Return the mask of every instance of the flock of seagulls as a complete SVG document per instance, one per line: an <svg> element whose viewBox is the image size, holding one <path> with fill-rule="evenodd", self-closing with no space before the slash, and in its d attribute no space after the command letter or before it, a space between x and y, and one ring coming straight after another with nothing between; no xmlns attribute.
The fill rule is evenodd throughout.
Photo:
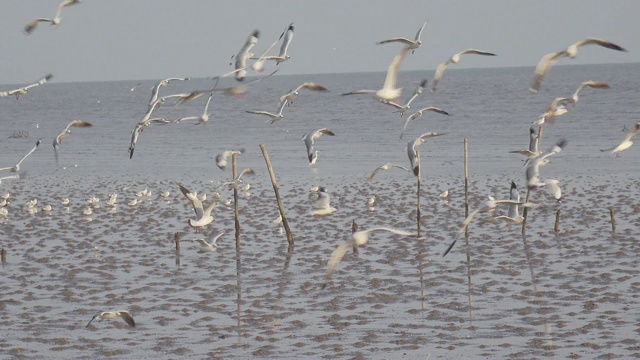
<svg viewBox="0 0 640 360"><path fill-rule="evenodd" d="M292 22L258 57L251 51L258 45L261 34L259 30L252 31L239 50L231 57L233 70L225 74L210 78L216 81L214 88L161 96L160 91L174 81L189 81L190 77L170 77L160 81L152 88L146 112L132 130L128 157L132 158L141 133L153 125L179 124L188 121L194 121L196 125L206 125L212 115L210 109L215 92L238 96L245 93L249 85L275 74L276 70L253 81L244 82L250 70L259 73L263 72L268 61L278 65L291 59L289 51L294 35L294 26ZM538 151L542 126L569 112L569 105L576 106L580 92L586 88L607 89L610 85L599 81L584 81L570 97L557 97L540 117L532 123L539 129L529 128L529 148L511 152L525 155L525 178L529 192L546 187L558 203L563 199L559 180L542 177L540 172L542 167L549 163L551 157L560 153L566 147L567 141L562 139L545 152ZM398 73L401 65L409 53L413 53L422 46L421 36L427 24L426 20L417 32L414 38L398 37L380 41L375 44L402 44L400 50L391 61L380 89L371 90L355 90L341 95L373 94L376 100L395 109L403 117L427 87L428 79L421 80L412 94L405 102L401 101L403 90L398 84ZM508 205L507 214L491 217L492 221L503 221L510 224L522 223L523 219L519 212L519 208L536 208L538 204L522 201L516 183L511 181L509 200L497 200L491 196L467 217L443 256L451 251L459 237L479 214L492 214L499 205ZM588 38L570 45L567 49L547 54L538 62L530 90L537 93L551 66L563 58L576 58L580 46L595 45L618 51L627 51L617 44L597 38ZM353 232L350 240L341 244L331 253L327 266L324 288L349 248L367 244L370 234L377 232L387 232L400 236L417 236L414 232L384 227L374 227L367 230ZM401 169L417 177L421 174L418 148L428 139L446 134L427 132L408 142L405 149L410 163L408 167L390 163L378 167L366 178L371 181L379 172L391 169ZM302 91L325 92L329 91L326 87L312 82L306 82L278 97L276 112L249 110L244 112L268 117L271 125L283 119L285 107L292 105ZM195 217L188 219L188 225L200 232L214 221L212 212L217 202L213 201L205 208L203 203L207 198L179 185L180 190L193 207ZM153 116L155 112L170 101L173 106L198 98L209 93L202 114L171 119L160 116ZM437 67L431 86L431 91L436 91L448 66L459 63L463 55L497 56L491 52L475 49L467 49L452 56ZM331 198L325 187L319 186L311 192L310 198L314 203L313 217L334 214L338 210L331 205ZM310 167L318 161L318 152L315 148L315 143L322 135L335 136L334 132L325 127L302 135ZM36 18L25 26L24 31L27 35L32 33L41 22L48 22L52 26L60 26L62 9L77 4L81 0L66 0L60 3L53 18ZM59 167L58 151L63 139L71 134L71 129L92 127L92 123L82 120L73 120L52 140L56 163ZM87 327L96 319L122 319L129 325L135 328L135 321L127 310L99 312L88 322ZM433 112L450 116L449 112L434 106L421 108L405 120L400 135L402 140L409 123L422 117L425 112ZM49 74L35 82L14 90L0 92L0 97L25 95L30 89L47 83L53 76ZM0 172L8 170L17 174L0 177L0 181L20 178L20 165L42 144L39 139L33 148L13 166L0 168ZM618 146L601 151L609 151L616 156L633 144L632 139L640 129L639 121ZM226 169L230 156L244 154L244 149L224 150L215 157L216 165L222 170ZM221 185L238 190L243 184L247 191L250 185L243 183L242 177L256 174L252 169L244 169L237 177ZM211 236L209 240L200 238L200 252L216 251L218 239L225 234L221 232ZM232 75L240 85L218 89L218 80ZM117 194L112 194L106 203L113 206L117 200ZM278 55L268 54L278 43L281 43ZM376 199L374 195L366 203L372 208ZM88 217L93 213L90 206L83 211ZM446 191L439 196L445 200L450 194ZM100 201L96 197L88 203L95 205ZM51 211L52 207L47 204L43 211ZM139 199L135 199L128 205L135 206ZM146 191L139 196L151 196ZM170 193L166 192L160 196L168 197ZM63 205L68 204L69 200L64 198Z"/></svg>

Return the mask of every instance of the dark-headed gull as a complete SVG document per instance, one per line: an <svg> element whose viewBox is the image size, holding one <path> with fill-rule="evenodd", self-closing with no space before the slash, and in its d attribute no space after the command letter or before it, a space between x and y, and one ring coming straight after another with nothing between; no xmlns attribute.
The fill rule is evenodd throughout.
<svg viewBox="0 0 640 360"><path fill-rule="evenodd" d="M627 50L618 45L606 40L594 38L588 38L570 45L567 49L562 51L549 53L543 56L538 63L535 70L534 79L530 88L530 91L536 93L539 91L541 84L549 68L562 57L576 58L580 46L589 45L598 45L609 49L626 52Z"/></svg>
<svg viewBox="0 0 640 360"><path fill-rule="evenodd" d="M426 107L419 110L405 120L402 131L400 135L401 140L407 127L410 122L417 119L421 117L425 111L430 111L438 113L449 116L451 115L447 112L441 109L436 107L430 106L431 107Z"/></svg>
<svg viewBox="0 0 640 360"><path fill-rule="evenodd" d="M417 160L417 150L416 148L422 144L429 138L444 135L444 134L429 132L430 133L425 133L416 138L415 140L408 142L407 147L407 151L411 166L412 169L415 176L418 176L419 172L419 164Z"/></svg>
<svg viewBox="0 0 640 360"><path fill-rule="evenodd" d="M264 115L270 117L270 123L272 124L279 120L280 120L284 117L283 112L283 110L287 103L286 99L285 101L280 103L279 108L277 113L273 113L265 111L253 111L249 110L245 111L245 112L253 114Z"/></svg>
<svg viewBox="0 0 640 360"><path fill-rule="evenodd" d="M602 152L610 152L617 157L618 157L621 152L629 148L633 143L632 139L637 133L640 129L640 122L638 122L631 131L629 131L623 140L620 144L612 148L606 149L601 149Z"/></svg>
<svg viewBox="0 0 640 360"><path fill-rule="evenodd" d="M446 61L440 64L436 69L432 85L432 91L435 92L438 85L446 68L447 68L449 64L458 64L460 60L462 55L469 54L474 54L488 56L497 56L493 53L475 49L469 49L464 51L463 51L454 55Z"/></svg>
<svg viewBox="0 0 640 360"><path fill-rule="evenodd" d="M597 81L584 81L586 82L582 82L573 94L571 98L572 100L572 104L574 105L578 102L579 98L579 93L586 87L605 89L609 89L610 87L609 85L603 82Z"/></svg>
<svg viewBox="0 0 640 360"><path fill-rule="evenodd" d="M547 158L553 155L560 153L566 145L566 140L561 139L550 149L548 151L529 161L525 172L528 189L533 190L542 187L548 187L555 199L559 202L562 200L561 190L559 186L559 181L554 179L547 179L542 181L540 177L540 167L546 165L549 161Z"/></svg>
<svg viewBox="0 0 640 360"><path fill-rule="evenodd" d="M123 310L117 311L109 311L101 312L93 316L92 318L86 326L87 327L96 319L114 319L119 317L123 319L129 326L135 327L135 322L129 311Z"/></svg>
<svg viewBox="0 0 640 360"><path fill-rule="evenodd" d="M38 148L42 141L42 139L38 139L34 147L17 163L14 166L10 167L0 168L0 171L7 170L18 173L20 172L20 164L28 157Z"/></svg>
<svg viewBox="0 0 640 360"><path fill-rule="evenodd" d="M565 104L572 103L572 98L565 98L559 97L554 99L548 108L546 112L540 115L539 119L534 121L533 124L538 125L542 125L546 123L552 123L556 117L566 114L568 111Z"/></svg>
<svg viewBox="0 0 640 360"><path fill-rule="evenodd" d="M18 89L7 91L0 92L0 97L11 96L15 95L17 100L18 98L19 100L19 96L27 93L29 89L44 84L50 80L53 76L52 74L48 74L41 78L37 81L24 87Z"/></svg>
<svg viewBox="0 0 640 360"><path fill-rule="evenodd" d="M400 113L401 117L405 115L404 114L409 108L410 110L410 105L423 91L426 87L428 81L426 79L421 81L411 97L409 99L407 102L401 105L392 101L382 101L383 103L394 107L398 109Z"/></svg>
<svg viewBox="0 0 640 360"><path fill-rule="evenodd" d="M196 216L195 219L189 219L188 222L189 226L196 228L196 232L201 232L201 228L213 222L213 216L210 214L215 206L215 202L213 202L204 210L203 205L196 193L191 192L183 186L179 185L181 191L187 198L191 202Z"/></svg>
<svg viewBox="0 0 640 360"><path fill-rule="evenodd" d="M196 239L201 245L199 251L198 250L199 253L210 252L216 251L218 246L217 245L217 241L223 234L224 236L224 232L220 232L214 236L211 236L210 240L208 243L207 240L202 238Z"/></svg>
<svg viewBox="0 0 640 360"><path fill-rule="evenodd" d="M241 149L233 150L227 150L220 153L215 156L216 164L221 170L225 170L227 166L228 160L228 158L235 154L244 154L246 149L242 148Z"/></svg>
<svg viewBox="0 0 640 360"><path fill-rule="evenodd" d="M353 232L350 240L341 244L333 251L327 264L327 267L325 281L322 285L323 290L331 278L332 274L348 250L354 246L362 246L368 244L369 235L374 232L379 232L384 231L403 236L416 236L417 233L383 227L370 228L370 229Z"/></svg>
<svg viewBox="0 0 640 360"><path fill-rule="evenodd" d="M329 90L323 86L317 84L312 82L305 82L293 90L284 95L280 97L280 103L287 101L290 106L293 100L297 98L300 90L306 89L314 91L320 91L325 92Z"/></svg>
<svg viewBox="0 0 640 360"><path fill-rule="evenodd" d="M197 116L183 117L176 120L175 119L175 123L179 123L184 121L193 120L197 120L196 125L202 124L206 124L209 120L210 114L208 110L211 101L214 94L213 90L209 96L207 101L203 112L200 116Z"/></svg>
<svg viewBox="0 0 640 360"><path fill-rule="evenodd" d="M317 192L312 193L310 197L314 202L315 210L311 212L311 215L319 216L331 214L335 212L337 208L330 206L331 199L325 187L320 186Z"/></svg>
<svg viewBox="0 0 640 360"><path fill-rule="evenodd" d="M265 58L269 55L266 54L282 39L285 34L285 32L283 32L278 39L267 48L259 57L255 58L250 58L256 60L252 65L252 69L255 71L260 72L264 71L264 63L267 59Z"/></svg>
<svg viewBox="0 0 640 360"><path fill-rule="evenodd" d="M236 59L235 64L235 69L239 71L235 75L236 80L241 81L245 79L247 72L246 70L247 66L247 60L254 55L249 51L257 44L260 33L258 30L254 30L248 37L245 43L239 51L235 56Z"/></svg>
<svg viewBox="0 0 640 360"><path fill-rule="evenodd" d="M294 33L294 27L292 22L285 31L285 35L278 55L276 56L267 56L263 59L268 60L272 60L276 61L276 65L282 62L284 62L290 59L290 57L288 54L288 49L292 41Z"/></svg>
<svg viewBox="0 0 640 360"><path fill-rule="evenodd" d="M510 151L510 153L518 153L525 156L528 160L537 157L540 153L538 149L537 133L534 127L531 127L529 131L530 141L528 149L517 150L515 151Z"/></svg>
<svg viewBox="0 0 640 360"><path fill-rule="evenodd" d="M59 166L58 155L58 149L64 137L71 135L70 127L92 127L93 125L87 121L81 120L73 120L67 125L63 131L54 138L53 145L55 156L56 161L56 165Z"/></svg>
<svg viewBox="0 0 640 360"><path fill-rule="evenodd" d="M393 42L399 42L406 45L410 51L411 49L413 54L417 48L421 47L422 43L421 39L421 35L426 25L427 21L426 20L416 34L413 40L403 37L393 38L377 42L376 44L383 44Z"/></svg>
<svg viewBox="0 0 640 360"><path fill-rule="evenodd" d="M157 100L158 100L160 88L163 87L167 86L171 81L186 81L191 79L188 77L172 77L162 80L161 80L153 87L151 96L149 102L149 110L153 107L155 106Z"/></svg>
<svg viewBox="0 0 640 360"><path fill-rule="evenodd" d="M401 169L408 172L411 172L408 168L398 165L390 163L387 163L377 168L368 176L367 180L371 180L379 171L387 170L392 168L396 168Z"/></svg>
<svg viewBox="0 0 640 360"><path fill-rule="evenodd" d="M51 26L56 26L60 25L61 21L61 13L63 8L69 6L80 3L80 0L65 0L59 4L55 15L52 19L46 18L37 18L33 20L25 26L24 31L26 35L29 35L37 26L39 22L49 22Z"/></svg>

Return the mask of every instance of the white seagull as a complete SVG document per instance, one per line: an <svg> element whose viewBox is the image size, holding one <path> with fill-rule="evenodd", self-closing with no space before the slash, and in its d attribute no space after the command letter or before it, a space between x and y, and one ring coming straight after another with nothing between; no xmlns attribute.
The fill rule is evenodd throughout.
<svg viewBox="0 0 640 360"><path fill-rule="evenodd" d="M451 250L457 241L460 235L464 233L466 228L471 222L475 216L479 213L493 213L496 207L501 204L514 205L520 205L524 207L536 207L539 205L528 202L524 203L519 201L511 200L495 200L492 196L488 196L488 200L482 203L480 207L470 213L463 223L460 229L457 233L453 241L446 250L443 254L443 257L447 255Z"/></svg>
<svg viewBox="0 0 640 360"><path fill-rule="evenodd" d="M403 236L416 236L417 233L383 227L377 227L365 230L353 232L352 235L352 239L339 245L332 253L328 262L325 280L322 286L323 290L331 278L333 272L344 256L349 248L356 246L362 246L367 244L370 234L374 232L386 231L395 234Z"/></svg>
<svg viewBox="0 0 640 360"><path fill-rule="evenodd" d="M391 163L387 163L377 168L368 176L367 180L371 180L379 171L386 170L393 168L396 168L401 169L408 172L411 172L411 170L405 167L398 165L396 165Z"/></svg>
<svg viewBox="0 0 640 360"><path fill-rule="evenodd" d="M197 241L201 244L200 248L198 252L201 253L208 252L212 252L217 250L217 241L223 234L224 236L224 232L221 232L216 235L211 237L210 242L207 242L206 239L200 238L195 240Z"/></svg>
<svg viewBox="0 0 640 360"><path fill-rule="evenodd" d="M613 50L626 52L627 50L609 41L595 38L587 38L571 45L565 50L557 52L554 52L544 55L538 63L535 70L534 79L530 88L531 92L537 93L544 78L549 68L562 57L576 58L580 46L589 45L598 45Z"/></svg>
<svg viewBox="0 0 640 360"><path fill-rule="evenodd" d="M422 45L421 35L427 23L426 20L416 34L413 40L403 37L393 38L377 42L378 45L393 42L399 42L403 44L407 45L408 49L412 50L412 53Z"/></svg>
<svg viewBox="0 0 640 360"><path fill-rule="evenodd" d="M631 131L629 131L623 140L620 144L612 148L606 149L601 149L602 152L610 152L617 157L619 157L621 152L629 148L633 143L632 139L637 133L640 129L640 122L638 122Z"/></svg>
<svg viewBox="0 0 640 360"><path fill-rule="evenodd" d="M410 122L417 119L421 117L425 111L430 111L449 116L451 114L439 108L431 106L428 107L422 108L412 115L405 120L402 131L400 135L400 139L402 139L407 127Z"/></svg>
<svg viewBox="0 0 640 360"><path fill-rule="evenodd" d="M135 327L135 322L129 311L123 310L111 312L101 312L93 316L92 318L86 326L87 327L96 319L114 319L119 317L123 319L129 326Z"/></svg>
<svg viewBox="0 0 640 360"><path fill-rule="evenodd" d="M281 40L285 33L286 32L282 32L279 38L273 43L257 58L250 58L256 60L252 65L252 69L255 71L260 72L264 71L264 63L266 60L267 53Z"/></svg>
<svg viewBox="0 0 640 360"><path fill-rule="evenodd" d="M213 90L209 96L204 109L203 113L199 116L182 117L182 118L176 120L175 123L179 123L183 121L192 120L197 120L196 125L202 124L206 124L209 120L210 115L208 111L209 106L211 101L214 94Z"/></svg>
<svg viewBox="0 0 640 360"><path fill-rule="evenodd" d="M255 175L255 171L254 170L250 168L246 168L234 179L232 181L223 183L222 186L226 186L231 189L238 189L240 188L240 184L243 183L242 179L242 176L247 175Z"/></svg>
<svg viewBox="0 0 640 360"><path fill-rule="evenodd" d="M317 151L314 150L314 145L315 141L323 135L336 136L330 129L326 128L322 128L317 130L310 134L306 133L302 136L302 139L305 143L306 148L309 162L309 166L314 165L317 160Z"/></svg>
<svg viewBox="0 0 640 360"><path fill-rule="evenodd" d="M474 49L470 49L463 51L454 55L446 61L440 64L436 69L432 85L432 91L435 92L445 70L449 64L458 64L462 55L469 54L474 54L488 56L496 56L496 54L480 50Z"/></svg>
<svg viewBox="0 0 640 360"><path fill-rule="evenodd" d="M423 91L426 88L428 80L424 79L419 84L413 94L406 103L401 105L395 102L391 101L382 101L383 103L394 107L398 109L402 118L407 110L410 109L410 105Z"/></svg>
<svg viewBox="0 0 640 360"><path fill-rule="evenodd" d="M535 129L532 126L529 131L530 135L530 139L529 148L527 149L518 150L514 151L510 151L510 153L518 153L522 155L526 156L527 160L533 159L539 155L540 155L538 148L537 134Z"/></svg>
<svg viewBox="0 0 640 360"><path fill-rule="evenodd" d="M236 59L235 64L235 69L238 70L235 76L237 81L242 81L245 79L247 72L246 70L247 66L247 60L254 55L250 51L258 42L258 40L260 33L258 30L254 30L248 37L245 43L239 51L235 56Z"/></svg>
<svg viewBox="0 0 640 360"><path fill-rule="evenodd" d="M285 101L280 103L279 108L277 113L272 113L265 111L248 111L250 110L245 111L245 112L253 114L263 115L267 116L271 118L270 123L272 124L281 119L284 117L283 112L283 110L287 103L286 99Z"/></svg>
<svg viewBox="0 0 640 360"><path fill-rule="evenodd" d="M510 203L508 209L507 216L503 215L495 217L491 220L497 221L495 220L502 220L507 222L511 224L518 224L522 223L524 218L519 214L519 204L515 203ZM516 202L520 202L520 195L516 185L514 181L511 182L510 195L509 200Z"/></svg>
<svg viewBox="0 0 640 360"><path fill-rule="evenodd" d="M61 21L61 13L63 8L69 6L80 3L80 0L65 0L59 4L55 15L52 19L46 18L37 18L33 20L25 26L24 31L26 35L29 35L37 26L39 22L49 22L51 26L56 26L60 25Z"/></svg>
<svg viewBox="0 0 640 360"><path fill-rule="evenodd" d="M298 97L300 91L304 89L315 91L320 91L325 92L329 90L323 86L317 84L312 82L305 82L293 90L284 95L279 98L281 104L286 101L288 101L288 104L291 105L294 99Z"/></svg>
<svg viewBox="0 0 640 360"><path fill-rule="evenodd" d="M27 94L28 90L32 88L37 86L42 85L49 81L53 76L52 74L48 74L41 78L37 81L24 87L22 87L18 89L7 91L0 92L0 97L12 96L15 95L17 100L19 97L21 95Z"/></svg>
<svg viewBox="0 0 640 360"><path fill-rule="evenodd" d="M319 216L326 215L330 214L336 211L336 208L331 206L330 203L331 200L329 195L326 191L325 187L320 186L317 192L312 193L311 199L315 201L315 210L311 212L311 215Z"/></svg>
<svg viewBox="0 0 640 360"><path fill-rule="evenodd" d="M609 89L610 87L609 85L603 82L597 81L584 81L586 82L582 82L573 94L571 98L572 100L572 104L574 105L578 102L579 98L579 94L582 90L583 88L588 87L594 88Z"/></svg>
<svg viewBox="0 0 640 360"><path fill-rule="evenodd" d="M292 22L285 31L285 35L278 55L276 56L267 56L263 59L268 60L272 60L276 61L276 65L282 62L284 62L290 59L290 57L287 53L290 45L293 39L294 31L294 27Z"/></svg>
<svg viewBox="0 0 640 360"><path fill-rule="evenodd" d="M560 152L566 145L566 140L561 139L549 150L530 161L526 169L525 173L527 181L528 190L533 190L542 187L548 187L555 199L559 202L561 202L562 198L561 190L559 186L559 181L554 179L547 179L541 182L540 173L540 167L546 165L549 161L547 158Z"/></svg>
<svg viewBox="0 0 640 360"><path fill-rule="evenodd" d="M402 95L402 88L396 88L398 69L405 58L409 50L409 47L403 47L400 53L394 57L394 58L388 69L386 77L382 89L376 90L358 90L342 94L343 96L347 95L362 94L368 94L373 93L380 99L390 101L397 99Z"/></svg>
<svg viewBox="0 0 640 360"><path fill-rule="evenodd" d="M87 121L79 120L73 120L67 125L63 131L54 138L53 145L55 155L56 165L59 166L58 148L60 145L64 137L71 135L70 127L92 127L93 125Z"/></svg>
<svg viewBox="0 0 640 360"><path fill-rule="evenodd" d="M235 154L244 154L245 152L245 148L241 148L237 150L227 150L215 156L216 164L221 170L225 170L227 166L228 160L228 158Z"/></svg>
<svg viewBox="0 0 640 360"><path fill-rule="evenodd" d="M540 115L539 119L535 120L532 124L538 125L542 125L546 123L552 123L555 118L562 115L566 114L568 111L565 104L573 102L571 98L565 98L559 97L554 99L549 107L546 112Z"/></svg>
<svg viewBox="0 0 640 360"><path fill-rule="evenodd" d="M38 139L34 147L22 158L21 158L19 162L15 165L11 167L0 168L0 171L7 170L18 173L20 170L20 164L28 157L38 148L42 141L42 139Z"/></svg>
<svg viewBox="0 0 640 360"><path fill-rule="evenodd" d="M187 198L191 202L196 216L195 219L189 219L188 222L189 226L196 228L196 232L200 232L203 230L201 228L212 223L214 219L211 213L215 206L215 202L213 202L204 210L202 202L198 199L197 194L191 192L183 186L179 185L181 191Z"/></svg>
<svg viewBox="0 0 640 360"><path fill-rule="evenodd" d="M416 138L415 140L408 142L407 147L407 151L411 166L412 169L415 176L419 176L419 164L417 160L417 147L425 142L429 138L437 136L446 135L444 134L436 133L428 132L430 133L425 133Z"/></svg>
<svg viewBox="0 0 640 360"><path fill-rule="evenodd" d="M186 81L191 79L188 77L171 77L160 81L153 87L151 96L149 100L149 106L148 111L152 111L158 104L156 103L158 99L159 95L160 88L168 85L172 81Z"/></svg>

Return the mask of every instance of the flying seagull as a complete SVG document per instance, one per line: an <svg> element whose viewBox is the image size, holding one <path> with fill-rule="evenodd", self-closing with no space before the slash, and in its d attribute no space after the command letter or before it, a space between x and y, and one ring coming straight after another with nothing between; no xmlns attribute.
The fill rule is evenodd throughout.
<svg viewBox="0 0 640 360"><path fill-rule="evenodd" d="M20 170L20 164L28 157L38 148L42 141L42 139L38 139L35 145L19 162L15 165L11 167L0 168L0 171L7 170L18 173Z"/></svg>
<svg viewBox="0 0 640 360"><path fill-rule="evenodd" d="M314 200L316 202L314 204L315 210L311 212L311 215L319 216L326 215L330 214L336 211L336 208L330 205L331 200L329 195L324 186L320 186L316 192L312 193L311 200Z"/></svg>
<svg viewBox="0 0 640 360"><path fill-rule="evenodd" d="M208 252L212 252L217 250L217 241L223 234L224 236L224 232L221 232L216 235L211 237L209 242L206 241L206 239L200 238L195 241L198 241L201 245L201 246L198 252L201 253Z"/></svg>
<svg viewBox="0 0 640 360"><path fill-rule="evenodd" d="M462 55L469 54L474 54L488 56L496 56L496 54L480 50L474 49L469 49L456 54L455 54L450 58L446 61L440 64L436 69L433 81L432 87L432 91L435 92L445 70L449 64L458 64L460 60Z"/></svg>
<svg viewBox="0 0 640 360"><path fill-rule="evenodd" d="M59 4L55 15L52 19L46 18L37 18L33 20L25 26L24 31L26 35L29 35L37 26L39 22L49 22L51 26L56 26L60 25L61 21L61 13L63 8L69 6L80 3L80 0L65 0Z"/></svg>
<svg viewBox="0 0 640 360"><path fill-rule="evenodd" d="M235 65L235 69L239 71L236 73L235 77L237 81L242 81L245 79L247 72L246 70L247 66L247 59L253 56L249 51L257 44L260 33L258 30L254 30L248 37L245 43L239 51L235 56L236 60Z"/></svg>
<svg viewBox="0 0 640 360"><path fill-rule="evenodd" d="M72 120L66 127L63 131L54 138L53 145L55 156L56 161L56 165L59 166L58 155L58 149L64 137L71 135L70 127L92 127L93 125L87 121L79 120Z"/></svg>
<svg viewBox="0 0 640 360"><path fill-rule="evenodd" d="M403 44L407 45L408 49L412 50L413 54L417 48L421 47L422 43L421 39L421 35L426 25L427 21L426 20L416 34L414 40L409 39L404 37L393 38L377 42L378 45L393 42L399 42Z"/></svg>
<svg viewBox="0 0 640 360"><path fill-rule="evenodd" d="M331 278L333 272L344 256L349 248L356 246L362 246L367 244L370 233L385 231L398 235L405 236L416 236L417 233L383 227L378 227L365 230L357 231L352 233L352 239L339 245L332 253L328 262L325 281L322 285L322 289L324 289Z"/></svg>
<svg viewBox="0 0 640 360"><path fill-rule="evenodd" d="M252 69L255 71L260 72L264 71L264 63L266 60L267 53L281 40L285 33L286 32L283 32L278 39L267 48L260 56L256 58L252 57L251 59L257 60L252 64Z"/></svg>
<svg viewBox="0 0 640 360"><path fill-rule="evenodd" d="M312 82L305 82L299 86L295 89L280 97L280 104L285 101L288 101L288 104L291 105L293 100L297 98L300 90L306 89L314 91L320 91L325 92L329 90L323 86L316 84Z"/></svg>
<svg viewBox="0 0 640 360"><path fill-rule="evenodd" d="M252 111L248 110L244 112L253 114L264 115L270 117L270 123L272 124L279 120L280 120L284 117L283 112L283 110L287 103L286 99L285 101L280 103L279 108L277 113L273 113L265 111Z"/></svg>
<svg viewBox="0 0 640 360"><path fill-rule="evenodd" d="M396 85L399 68L406 56L409 50L409 47L403 47L400 53L394 57L394 58L388 69L386 77L382 89L376 90L358 90L347 93L341 94L341 96L359 94L368 94L373 93L380 99L390 101L397 99L402 95L402 88L397 88Z"/></svg>
<svg viewBox="0 0 640 360"><path fill-rule="evenodd" d="M322 128L317 130L310 134L306 133L302 136L302 139L305 143L310 166L315 164L317 160L317 151L314 150L314 145L315 141L323 135L336 136L330 129L326 128Z"/></svg>
<svg viewBox="0 0 640 360"><path fill-rule="evenodd" d="M430 106L431 107L426 107L419 110L405 120L402 131L400 135L401 140L407 127L410 122L417 119L421 117L425 111L430 111L438 113L449 116L451 115L447 112L441 109L436 107Z"/></svg>
<svg viewBox="0 0 640 360"><path fill-rule="evenodd" d="M50 80L53 76L52 74L48 74L41 78L37 81L31 84L21 88L13 90L0 92L0 97L12 96L15 95L17 100L18 98L19 100L19 96L27 93L29 89L40 85L44 84Z"/></svg>
<svg viewBox="0 0 640 360"><path fill-rule="evenodd" d="M175 119L175 123L179 123L184 121L193 120L197 120L196 125L202 124L206 124L209 120L210 113L208 111L209 106L211 101L214 94L213 90L209 96L207 101L203 112L200 116L197 116L183 117L176 120Z"/></svg>
<svg viewBox="0 0 640 360"><path fill-rule="evenodd" d="M535 120L532 124L538 125L542 125L546 123L551 123L557 117L566 114L568 111L565 104L573 102L571 98L565 98L559 97L554 99L548 108L546 112L540 115L539 119Z"/></svg>
<svg viewBox="0 0 640 360"><path fill-rule="evenodd" d="M377 168L368 176L367 180L371 180L377 173L381 171L386 170L393 168L396 168L401 169L408 172L412 172L410 170L405 167L398 165L396 165L391 163L387 163Z"/></svg>
<svg viewBox="0 0 640 360"><path fill-rule="evenodd" d="M534 127L531 127L529 131L530 135L530 139L529 148L527 149L518 150L514 151L510 151L510 153L518 153L527 157L527 159L532 159L538 156L540 153L538 149L537 133Z"/></svg>
<svg viewBox="0 0 640 360"><path fill-rule="evenodd" d="M419 164L417 158L417 147L425 142L429 138L437 136L446 135L444 134L436 133L428 132L430 133L425 133L416 138L415 140L408 142L407 147L407 151L411 166L412 169L415 176L419 176Z"/></svg>
<svg viewBox="0 0 640 360"><path fill-rule="evenodd" d="M160 80L152 89L151 97L150 98L149 103L149 107L148 111L149 111L156 105L156 101L158 100L160 88L163 87L167 86L171 81L186 81L191 79L188 77L172 77L162 80Z"/></svg>
<svg viewBox="0 0 640 360"><path fill-rule="evenodd" d="M514 203L510 203L508 209L507 216L503 215L492 218L493 221L500 220L505 221L512 224L519 224L523 222L523 217L519 213L519 204L516 203L520 201L520 195L516 185L514 181L511 182L509 201L510 200L514 201Z"/></svg>
<svg viewBox="0 0 640 360"><path fill-rule="evenodd" d="M573 94L571 98L572 100L572 104L574 105L578 102L579 98L579 94L585 87L598 88L605 89L609 89L610 87L609 85L603 82L597 81L584 81L586 82L582 82Z"/></svg>
<svg viewBox="0 0 640 360"><path fill-rule="evenodd" d="M215 206L215 202L212 202L205 210L201 201L198 197L196 193L191 192L183 186L179 185L180 190L187 198L191 202L196 216L195 219L189 219L188 222L189 226L196 228L196 232L201 232L203 227L210 224L214 220L211 214L212 211Z"/></svg>
<svg viewBox="0 0 640 360"><path fill-rule="evenodd" d="M129 311L123 310L111 312L101 312L93 316L92 318L86 326L87 327L96 319L114 319L119 317L123 319L129 326L135 327L135 322Z"/></svg>
<svg viewBox="0 0 640 360"><path fill-rule="evenodd" d="M631 131L629 131L623 140L620 144L612 148L606 149L601 149L602 152L610 152L617 157L619 157L621 152L629 148L633 143L632 139L637 133L640 129L640 122L638 122Z"/></svg>
<svg viewBox="0 0 640 360"><path fill-rule="evenodd" d="M215 156L216 164L221 170L225 170L227 166L228 158L235 154L244 154L246 149L243 148L236 150L227 150Z"/></svg>
<svg viewBox="0 0 640 360"><path fill-rule="evenodd" d="M533 190L542 187L548 187L555 199L559 202L562 200L561 190L559 186L559 181L554 179L547 179L542 181L540 177L540 167L546 165L549 161L547 158L553 155L560 153L566 145L566 140L560 139L551 149L535 158L528 163L525 173L527 182L528 189Z"/></svg>
<svg viewBox="0 0 640 360"><path fill-rule="evenodd" d="M400 113L401 117L405 115L404 114L409 108L410 110L410 105L423 91L426 87L428 81L425 79L421 81L416 89L413 94L406 103L401 105L395 102L391 101L383 101L383 103L394 107L398 109Z"/></svg>
<svg viewBox="0 0 640 360"><path fill-rule="evenodd" d="M276 65L282 62L284 62L290 59L290 57L287 53L290 45L293 39L294 31L294 27L292 22L285 31L285 35L278 55L276 56L267 56L263 59L268 60L272 60L276 61Z"/></svg>
<svg viewBox="0 0 640 360"><path fill-rule="evenodd" d="M549 53L543 56L538 63L535 70L534 79L530 88L531 92L537 93L546 74L550 67L562 57L574 58L576 57L580 46L589 45L598 45L610 49L618 51L626 52L627 50L618 45L606 40L594 38L588 38L570 45L567 49L562 51Z"/></svg>

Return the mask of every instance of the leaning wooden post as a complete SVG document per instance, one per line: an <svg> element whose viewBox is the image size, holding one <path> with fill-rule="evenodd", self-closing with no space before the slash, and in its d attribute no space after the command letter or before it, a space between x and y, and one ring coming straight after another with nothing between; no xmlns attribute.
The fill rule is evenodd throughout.
<svg viewBox="0 0 640 360"><path fill-rule="evenodd" d="M236 249L240 249L240 230L239 215L238 192L237 186L234 186L233 190L234 196L234 207L235 227L235 231ZM233 181L235 181L237 177L237 154L234 153L232 156L232 173Z"/></svg>
<svg viewBox="0 0 640 360"><path fill-rule="evenodd" d="M421 237L421 204L420 200L421 186L421 169L420 152L416 150L416 160L418 165L417 186L417 237Z"/></svg>
<svg viewBox="0 0 640 360"><path fill-rule="evenodd" d="M609 208L610 217L611 221L612 232L615 232L616 230L616 223L615 219L614 212L613 208Z"/></svg>
<svg viewBox="0 0 640 360"><path fill-rule="evenodd" d="M268 153L263 143L259 145L266 163L267 167L271 180L276 198L282 221L287 237L288 243L290 244L294 244L294 239L289 226L282 203L280 196L278 187L272 167Z"/></svg>

